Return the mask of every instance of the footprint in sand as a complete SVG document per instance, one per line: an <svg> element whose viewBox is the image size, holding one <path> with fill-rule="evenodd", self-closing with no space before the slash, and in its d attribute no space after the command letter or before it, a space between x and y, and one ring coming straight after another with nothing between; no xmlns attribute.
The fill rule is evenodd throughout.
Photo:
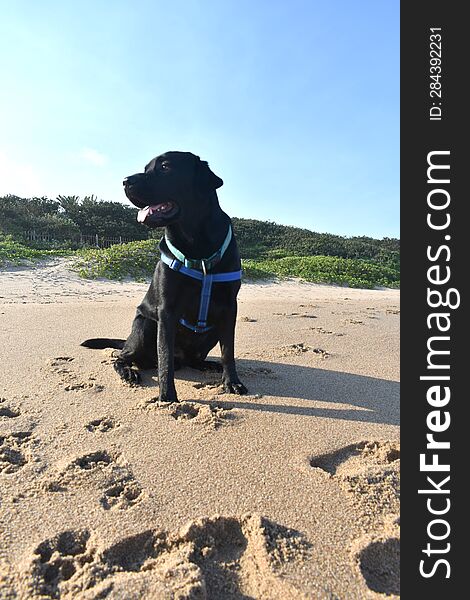
<svg viewBox="0 0 470 600"><path fill-rule="evenodd" d="M0 435L0 473L10 474L16 472L32 460L31 448L32 436L32 432L26 431L24 432L16 432L5 435Z"/></svg>
<svg viewBox="0 0 470 600"><path fill-rule="evenodd" d="M252 318L247 316L244 316L240 318L240 321L245 322L257 322L257 319Z"/></svg>
<svg viewBox="0 0 470 600"><path fill-rule="evenodd" d="M93 391L98 392L103 391L104 386L96 384L92 382L78 382L76 383L69 384L64 387L64 391L77 391L87 389L93 389Z"/></svg>
<svg viewBox="0 0 470 600"><path fill-rule="evenodd" d="M326 330L322 327L310 327L309 329L317 332L323 334L332 334L335 332L328 330Z"/></svg>
<svg viewBox="0 0 470 600"><path fill-rule="evenodd" d="M56 357L47 361L48 367L52 372L60 377L61 383L74 378L74 374L71 368L71 364L74 359L73 357Z"/></svg>
<svg viewBox="0 0 470 600"><path fill-rule="evenodd" d="M59 380L65 391L78 391L87 390L95 392L100 392L104 390L104 386L96 383L94 376L90 375L84 379L83 376L79 376L74 371L71 363L75 360L74 357L66 356L56 357L48 361L48 364L53 373L59 376Z"/></svg>
<svg viewBox="0 0 470 600"><path fill-rule="evenodd" d="M307 353L312 353L320 358L325 359L329 357L330 353L320 348L314 348L302 342L284 346L280 348L281 352L281 356L300 355Z"/></svg>
<svg viewBox="0 0 470 600"><path fill-rule="evenodd" d="M308 318L313 319L317 318L317 316L312 314L299 313L295 312L288 313L282 312L276 312L272 315L279 316L284 316L290 318L292 317L297 318Z"/></svg>
<svg viewBox="0 0 470 600"><path fill-rule="evenodd" d="M92 470L100 467L109 465L113 462L113 458L105 451L98 451L88 454L84 455L74 460L71 464L72 470L76 467L83 470Z"/></svg>
<svg viewBox="0 0 470 600"><path fill-rule="evenodd" d="M74 358L69 356L61 356L53 358L50 362L51 366L54 367L60 367L66 364L71 362L75 359Z"/></svg>
<svg viewBox="0 0 470 600"><path fill-rule="evenodd" d="M351 492L369 516L381 516L399 513L400 479L400 444L393 442L364 441L357 444L350 445L331 453L310 458L310 465L327 473L338 480L345 491Z"/></svg>
<svg viewBox="0 0 470 600"><path fill-rule="evenodd" d="M355 543L352 552L352 557L354 566L361 574L367 587L371 590L381 594L400 596L400 539L394 535L384 535L380 536L368 536L360 540Z"/></svg>
<svg viewBox="0 0 470 600"><path fill-rule="evenodd" d="M400 582L399 573L400 558L399 521L395 516L399 513L400 475L400 443L386 441L364 441L357 444L349 445L334 452L310 458L311 467L320 469L331 477L337 479L344 490L351 494L367 530L375 532L383 528L383 534L373 533L358 540L353 545L352 552L354 564L361 574L367 587L374 592L399 595Z"/></svg>
<svg viewBox="0 0 470 600"><path fill-rule="evenodd" d="M350 318L345 321L345 324L361 325L365 323L361 320Z"/></svg>
<svg viewBox="0 0 470 600"><path fill-rule="evenodd" d="M135 478L129 466L118 453L105 450L99 450L78 457L73 460L55 476L48 476L42 483L42 489L49 492L62 492L74 488L95 488L100 495L99 502L103 509L126 509L133 506L142 499L142 488Z"/></svg>
<svg viewBox="0 0 470 600"><path fill-rule="evenodd" d="M126 537L110 546L105 545L88 531L65 531L39 544L21 566L24 574L21 585L25 598L38 598L79 597L84 600L103 598L111 593L113 597L134 600L142 598L194 599L215 598L235 599L268 597L274 600L306 600L307 596L294 581L288 581L282 577L282 569L288 563L303 564L311 555L311 544L298 532L284 527L258 516L248 515L239 518L220 516L195 520L173 532L148 530L133 536Z"/></svg>
<svg viewBox="0 0 470 600"><path fill-rule="evenodd" d="M311 458L311 466L323 469L332 475L340 475L344 473L348 474L353 470L359 470L364 463L380 465L386 465L394 462L400 460L400 444L393 442L362 441L358 443L347 446L331 453L326 454Z"/></svg>
<svg viewBox="0 0 470 600"><path fill-rule="evenodd" d="M160 410L179 422L190 422L201 426L206 426L212 429L216 429L226 424L235 418L232 408L211 403L207 404L201 404L183 401L176 403L167 403L159 402L157 398L152 398L146 404L147 407Z"/></svg>
<svg viewBox="0 0 470 600"><path fill-rule="evenodd" d="M20 416L21 412L18 408L13 408L5 404L6 400L7 399L2 397L1 399L0 397L0 417L3 417L7 419L14 418Z"/></svg>
<svg viewBox="0 0 470 600"><path fill-rule="evenodd" d="M116 509L126 509L132 506L141 500L142 489L138 483L131 477L127 478L122 478L115 484L104 490L104 493L100 500L100 504L105 510Z"/></svg>
<svg viewBox="0 0 470 600"><path fill-rule="evenodd" d="M63 531L58 535L39 544L34 550L31 557L28 561L28 579L26 586L31 598L59 598L63 590L61 586L93 560L94 549L89 546L90 533L86 531Z"/></svg>
<svg viewBox="0 0 470 600"><path fill-rule="evenodd" d="M345 333L340 332L336 332L324 329L323 327L310 327L309 330L315 331L318 333L322 334L333 335L339 337L346 335Z"/></svg>
<svg viewBox="0 0 470 600"><path fill-rule="evenodd" d="M107 417L100 417L89 422L85 427L88 431L93 432L99 432L104 433L109 431L120 426L120 423L115 421L111 418Z"/></svg>

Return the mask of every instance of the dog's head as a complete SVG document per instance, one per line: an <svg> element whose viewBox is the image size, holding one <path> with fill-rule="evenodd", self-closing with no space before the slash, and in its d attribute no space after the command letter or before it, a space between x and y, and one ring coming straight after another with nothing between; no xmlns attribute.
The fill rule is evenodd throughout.
<svg viewBox="0 0 470 600"><path fill-rule="evenodd" d="M150 227L164 227L182 219L186 220L197 219L206 214L210 209L216 195L215 190L223 185L223 181L211 171L207 163L192 153L172 151L156 157L147 164L143 173L137 173L126 178L123 183L126 196L134 205L141 209L138 214L137 220Z"/></svg>

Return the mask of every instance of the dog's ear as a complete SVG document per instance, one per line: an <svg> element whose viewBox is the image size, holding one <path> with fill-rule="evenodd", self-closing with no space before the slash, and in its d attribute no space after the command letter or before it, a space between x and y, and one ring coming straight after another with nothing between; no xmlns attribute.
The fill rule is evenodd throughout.
<svg viewBox="0 0 470 600"><path fill-rule="evenodd" d="M196 167L196 185L200 191L204 191L215 190L219 188L223 185L223 180L213 173L209 167L208 163L205 161L201 161L197 156Z"/></svg>

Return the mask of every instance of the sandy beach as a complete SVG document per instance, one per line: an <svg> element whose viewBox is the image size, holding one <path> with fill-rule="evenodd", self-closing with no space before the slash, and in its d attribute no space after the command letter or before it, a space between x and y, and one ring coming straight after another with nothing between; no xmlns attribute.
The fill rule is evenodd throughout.
<svg viewBox="0 0 470 600"><path fill-rule="evenodd" d="M11 267L0 271L0 351L2 370L0 385L0 598L161 599L335 599L346 600L399 597L399 290L361 290L291 281L243 284L239 297L236 349L240 377L249 390L248 396L223 395L215 374L186 369L177 372L178 405L159 405L156 371L145 371L141 388L122 384L112 366L112 350L94 351L79 346L86 337L127 337L136 308L148 284L83 280L66 269L66 261L60 259L37 266Z"/></svg>

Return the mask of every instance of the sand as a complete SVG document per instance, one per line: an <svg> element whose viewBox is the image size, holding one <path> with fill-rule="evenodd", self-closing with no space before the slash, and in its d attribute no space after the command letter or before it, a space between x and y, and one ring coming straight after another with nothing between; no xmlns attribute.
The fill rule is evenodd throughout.
<svg viewBox="0 0 470 600"><path fill-rule="evenodd" d="M112 366L112 350L94 351L79 346L88 337L127 337L137 304L145 292L146 284L82 280L68 270L63 259L33 267L17 267L0 271L1 374L0 393L0 598L167 599L332 599L393 598L399 595L399 300L397 290L359 290L291 281L244 284L240 293L236 348L240 377L250 391L248 396L223 395L215 375L187 369L177 372L178 405L159 405L156 371L145 371L143 387L130 387L120 381Z"/></svg>

